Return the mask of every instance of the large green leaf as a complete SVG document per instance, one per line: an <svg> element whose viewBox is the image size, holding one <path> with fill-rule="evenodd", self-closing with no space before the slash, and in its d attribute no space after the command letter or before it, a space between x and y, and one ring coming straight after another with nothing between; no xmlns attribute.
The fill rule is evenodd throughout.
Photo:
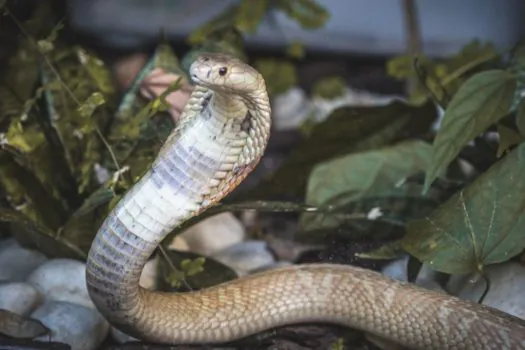
<svg viewBox="0 0 525 350"><path fill-rule="evenodd" d="M517 84L511 109L515 110L522 99L523 95L525 91L525 42L520 42L513 50L510 61L510 65L508 71L515 75L517 79Z"/></svg>
<svg viewBox="0 0 525 350"><path fill-rule="evenodd" d="M272 177L262 183L252 191L245 195L251 199L271 199L275 197L297 199L303 199L309 175L313 167L319 163L354 152L362 152L380 148L394 143L400 140L416 136L426 132L436 117L436 108L430 101L422 106L415 107L396 101L388 105L377 107L341 107L337 109L324 121L314 126L308 137L301 142L292 152L288 158L277 170Z"/></svg>
<svg viewBox="0 0 525 350"><path fill-rule="evenodd" d="M409 223L406 235L403 240L403 247L410 253L436 270L448 273L466 273L482 270L484 266L505 261L522 251L525 246L525 194L525 182L522 177L525 172L525 144L522 144L494 165L473 183L453 196L426 218Z"/></svg>
<svg viewBox="0 0 525 350"><path fill-rule="evenodd" d="M516 86L516 76L502 70L490 70L475 75L465 82L454 96L446 111L440 128L433 145L434 149L431 165L428 169L425 184L425 189L429 188L431 184L459 153L466 144L507 114L512 103Z"/></svg>
<svg viewBox="0 0 525 350"><path fill-rule="evenodd" d="M379 196L391 194L398 194L406 190L402 187L397 185L411 176L426 169L428 165L432 149L431 145L423 141L416 140L399 143L393 146L365 152L349 154L345 156L319 164L312 171L308 181L306 200L309 205L320 205L344 195L345 200L355 200L368 196Z"/></svg>
<svg viewBox="0 0 525 350"><path fill-rule="evenodd" d="M0 221L5 222L10 224L11 233L18 242L27 247L38 250L49 257L58 258L69 258L83 260L87 259L87 251L83 251L75 244L56 233L44 224L38 221L32 220L22 213L10 208L0 207Z"/></svg>

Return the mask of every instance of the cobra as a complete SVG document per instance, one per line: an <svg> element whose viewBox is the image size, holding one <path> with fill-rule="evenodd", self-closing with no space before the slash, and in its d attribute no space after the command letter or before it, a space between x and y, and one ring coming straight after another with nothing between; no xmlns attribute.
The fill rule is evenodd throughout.
<svg viewBox="0 0 525 350"><path fill-rule="evenodd" d="M168 293L145 290L139 286L139 279L145 263L165 236L183 222L209 208L231 192L256 165L264 152L270 132L270 106L264 79L255 69L235 58L219 54L203 54L191 64L190 75L196 86L177 126L169 136L149 170L124 196L104 221L93 242L88 256L86 275L89 294L97 308L111 324L130 335L147 342L177 344L229 342L272 328L289 324L313 322L331 323L351 327L414 349L525 349L525 321L492 308L390 279L373 271L344 265L322 264L296 265L255 274L202 290L182 293Z"/></svg>

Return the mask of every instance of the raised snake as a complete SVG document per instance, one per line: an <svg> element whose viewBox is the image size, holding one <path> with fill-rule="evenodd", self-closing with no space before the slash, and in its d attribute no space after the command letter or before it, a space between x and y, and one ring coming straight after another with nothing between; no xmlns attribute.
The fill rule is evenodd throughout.
<svg viewBox="0 0 525 350"><path fill-rule="evenodd" d="M104 221L94 240L88 256L86 275L89 294L97 308L112 325L132 336L150 342L176 344L229 342L272 328L289 324L312 322L332 323L351 327L414 349L525 349L525 321L492 308L390 279L376 272L346 265L324 264L297 265L258 273L202 290L183 293L168 293L145 290L138 285L144 265L164 237L180 224L215 204L234 189L258 163L266 147L271 125L269 100L264 79L258 71L238 59L220 54L203 54L190 65L190 77L196 85L179 122L164 144L149 170L123 197Z"/></svg>

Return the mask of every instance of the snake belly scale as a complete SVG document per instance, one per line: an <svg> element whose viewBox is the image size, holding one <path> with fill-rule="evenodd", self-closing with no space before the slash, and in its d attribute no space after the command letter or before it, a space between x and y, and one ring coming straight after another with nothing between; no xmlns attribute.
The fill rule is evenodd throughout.
<svg viewBox="0 0 525 350"><path fill-rule="evenodd" d="M270 106L264 79L254 68L232 57L219 54L203 54L191 64L190 75L196 86L177 126L166 141L150 169L121 200L104 221L94 240L88 256L86 275L88 291L97 308L111 324L132 336L150 342L176 344L229 342L271 328L288 324L311 322L333 323L359 329L413 349L525 349L525 321L491 308L389 279L376 272L345 265L315 264L286 267L255 274L199 291L183 293L169 293L146 291L139 286L140 273L148 259L165 236L184 221L202 212L232 191L258 163L266 147L271 125Z"/></svg>

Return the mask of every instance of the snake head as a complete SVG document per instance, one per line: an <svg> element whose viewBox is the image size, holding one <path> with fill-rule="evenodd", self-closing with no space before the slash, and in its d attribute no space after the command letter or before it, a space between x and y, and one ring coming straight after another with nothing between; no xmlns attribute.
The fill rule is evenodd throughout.
<svg viewBox="0 0 525 350"><path fill-rule="evenodd" d="M203 53L195 59L191 65L189 70L192 81L197 84L215 91L235 93L240 95L258 91L261 87L261 83L264 84L264 80L259 72L252 67L235 57L218 53Z"/></svg>

